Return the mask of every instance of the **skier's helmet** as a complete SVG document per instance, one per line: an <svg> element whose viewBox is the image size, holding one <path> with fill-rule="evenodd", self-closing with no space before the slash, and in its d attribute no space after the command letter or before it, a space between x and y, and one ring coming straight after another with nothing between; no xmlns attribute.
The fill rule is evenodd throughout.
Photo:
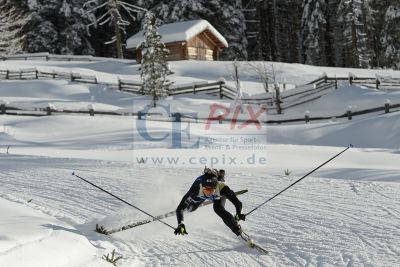
<svg viewBox="0 0 400 267"><path fill-rule="evenodd" d="M201 183L204 188L211 188L215 189L217 187L218 181L217 177L215 176L213 176L205 175L203 178Z"/></svg>
<svg viewBox="0 0 400 267"><path fill-rule="evenodd" d="M209 175L205 174L201 182L202 186L202 190L205 196L210 197L214 195L215 194L218 183L218 179L217 176L213 175Z"/></svg>

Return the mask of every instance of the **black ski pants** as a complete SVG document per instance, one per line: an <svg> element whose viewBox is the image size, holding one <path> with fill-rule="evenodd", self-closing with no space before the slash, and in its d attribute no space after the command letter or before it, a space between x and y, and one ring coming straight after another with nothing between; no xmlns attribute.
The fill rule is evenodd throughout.
<svg viewBox="0 0 400 267"><path fill-rule="evenodd" d="M225 206L225 200L227 199L220 197L222 198L218 200L214 200L213 204L213 208L215 212L233 232L237 235L239 234L240 227L236 220L234 219L233 215L226 210L224 206Z"/></svg>

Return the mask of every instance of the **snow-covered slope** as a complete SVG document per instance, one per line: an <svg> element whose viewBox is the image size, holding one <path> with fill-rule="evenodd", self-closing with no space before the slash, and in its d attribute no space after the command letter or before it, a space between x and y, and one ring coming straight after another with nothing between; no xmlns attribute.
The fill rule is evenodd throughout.
<svg viewBox="0 0 400 267"><path fill-rule="evenodd" d="M17 258L10 252L1 255L0 262L7 260L15 265L29 258L31 266L87 266L76 262L88 262L95 253L83 236L99 249L98 255L110 252L109 241L123 257L119 266L189 266L213 266L217 265L254 266L346 266L350 265L395 266L400 256L398 223L400 215L398 208L400 184L353 180L352 173L338 172L334 165L326 166L324 178L310 177L277 199L253 213L241 224L257 241L272 251L270 256L261 256L244 245L222 223L209 206L187 215L185 221L190 235L183 237L173 235L173 230L156 222L107 237L93 233L95 224L107 217L109 222L134 221L147 217L117 200L71 176L70 169L78 170L79 174L126 200L154 214L174 209L195 176L201 172L197 169L159 169L155 172L151 169L134 169L131 164L122 162L55 159L21 156L1 155L1 177L2 182L1 197L16 201L32 200L28 205L59 219L53 220L43 215L35 227L35 211L21 207L21 214L14 209L15 204L1 205L1 212L7 212L11 218L2 220L2 240L19 238L22 243L28 243L32 235L36 238L50 233L55 246L62 246L65 255L72 257L70 265L56 265L62 258L54 256L47 257L48 265L43 265L41 257L32 251ZM228 183L234 189L248 188L250 192L240 197L244 204L244 210L248 211L291 183L304 173L286 161L279 171L237 169L228 171ZM282 146L280 155L273 158L284 160L286 154L303 152L302 163L312 165L309 161L315 161L318 156L322 158L331 153L317 148L308 150ZM53 247L48 248L46 242L37 242L29 245L41 253L51 253ZM293 172L289 178L282 175L284 166L290 167ZM14 220L25 221L31 222L26 226L16 225ZM71 232L79 233L74 242L70 241ZM337 160L338 165L346 163L348 157ZM175 225L175 218L168 218L165 222ZM331 179L338 175L342 180ZM380 174L375 169L377 181ZM58 221L67 221L69 225L63 224ZM228 208L232 211L232 206L228 204Z"/></svg>
<svg viewBox="0 0 400 267"><path fill-rule="evenodd" d="M84 236L72 226L58 220L51 216L49 216L26 206L0 198L0 209L2 216L0 227L1 236L0 239L0 266L16 266L20 267L27 266L71 267L78 266L92 267L99 266L109 266L104 262L100 258L99 250Z"/></svg>

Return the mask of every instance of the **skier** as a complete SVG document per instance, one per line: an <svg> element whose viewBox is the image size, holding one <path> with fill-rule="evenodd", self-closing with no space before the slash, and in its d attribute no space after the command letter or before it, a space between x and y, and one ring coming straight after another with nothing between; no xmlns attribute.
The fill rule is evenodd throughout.
<svg viewBox="0 0 400 267"><path fill-rule="evenodd" d="M185 194L177 208L176 212L177 216L178 226L174 231L175 235L182 234L180 235L188 234L183 220L184 220L183 212L186 211L190 212L194 211L206 200L213 200L213 208L215 212L236 235L241 235L241 227L238 223L239 220L245 220L245 215L241 213L242 208L242 204L232 190L223 182L218 180L218 171L206 168L203 175L199 176L194 182L188 192ZM223 195L234 204L236 211L236 215L235 217L224 208L224 204L222 200Z"/></svg>

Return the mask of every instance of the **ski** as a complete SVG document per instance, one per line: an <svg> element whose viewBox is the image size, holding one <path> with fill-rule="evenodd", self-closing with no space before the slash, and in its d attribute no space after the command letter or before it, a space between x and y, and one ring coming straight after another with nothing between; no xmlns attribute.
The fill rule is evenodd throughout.
<svg viewBox="0 0 400 267"><path fill-rule="evenodd" d="M119 228L107 230L106 227L96 224L96 228L95 231L102 234L108 235L126 230L152 222L157 220L162 219L176 215L176 211L174 210L158 216L156 216L153 218L151 218L135 222ZM209 205L213 203L212 201L208 201L206 200L198 207L201 207ZM235 192L236 195L240 195L245 193L249 191L246 189Z"/></svg>
<svg viewBox="0 0 400 267"><path fill-rule="evenodd" d="M244 241L245 241L247 246L253 249L255 249L260 253L266 255L270 254L268 253L270 252L258 244L254 242L254 240L250 238L250 236L246 233L242 231L241 235L240 233L240 238Z"/></svg>

